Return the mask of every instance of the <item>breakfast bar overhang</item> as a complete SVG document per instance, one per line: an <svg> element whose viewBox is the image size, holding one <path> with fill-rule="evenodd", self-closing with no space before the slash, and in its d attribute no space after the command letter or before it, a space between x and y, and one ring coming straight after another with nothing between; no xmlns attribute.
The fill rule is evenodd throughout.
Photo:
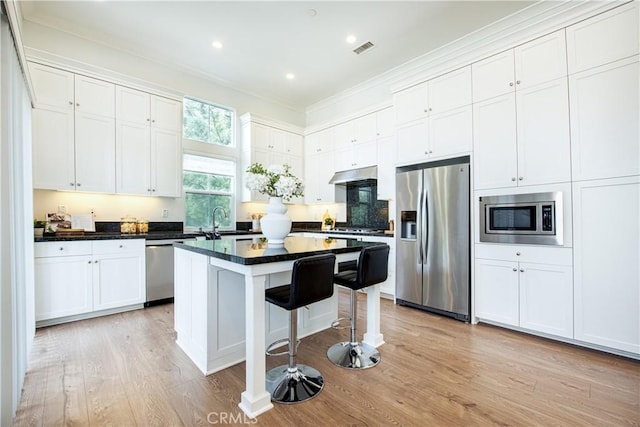
<svg viewBox="0 0 640 427"><path fill-rule="evenodd" d="M175 244L175 327L178 345L205 375L215 372L246 360L246 388L241 397L239 406L249 417L255 417L273 407L269 394L265 388L265 351L267 339L275 341L286 336L286 318L265 302L265 288L289 282L293 263L296 259L317 254L332 253L336 255L336 270L339 262L356 260L362 247L378 244L350 239L326 239L291 236L286 238L283 247L270 247L264 239L228 240L204 240ZM332 299L314 304L307 310L301 310L299 336L304 336L329 328L332 320L338 318L337 292ZM375 347L384 343L380 328L379 284L367 288L367 329L363 341Z"/></svg>

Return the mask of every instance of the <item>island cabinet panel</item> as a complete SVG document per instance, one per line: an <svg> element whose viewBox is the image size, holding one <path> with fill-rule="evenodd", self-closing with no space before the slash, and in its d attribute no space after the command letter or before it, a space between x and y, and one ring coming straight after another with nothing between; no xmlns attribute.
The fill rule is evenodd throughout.
<svg viewBox="0 0 640 427"><path fill-rule="evenodd" d="M177 343L194 362L201 371L207 375L243 361L246 354L246 317L245 296L246 284L243 274L211 265L208 256L176 248L174 252L175 296L175 326L177 334ZM312 304L297 311L298 337L302 338L328 328L338 315L338 295L336 291L332 298ZM274 342L288 337L289 325L289 312L265 301L265 316L264 321L266 346ZM289 284L291 279L291 271L270 273L264 276L265 288L269 288ZM285 350L282 346L277 351Z"/></svg>

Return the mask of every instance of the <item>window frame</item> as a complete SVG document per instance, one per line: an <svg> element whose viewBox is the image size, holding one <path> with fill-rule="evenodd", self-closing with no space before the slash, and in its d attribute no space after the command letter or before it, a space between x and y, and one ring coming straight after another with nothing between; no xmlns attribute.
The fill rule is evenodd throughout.
<svg viewBox="0 0 640 427"><path fill-rule="evenodd" d="M204 100L200 98L189 96L183 96L183 108L182 135L183 141L188 141L192 143L200 144L227 149L238 149L237 132L237 115L235 109L221 104ZM231 125L230 134L231 145L227 146L219 144L186 138L184 132L184 110L185 100L188 100L197 102L211 106L229 111L231 114Z"/></svg>
<svg viewBox="0 0 640 427"><path fill-rule="evenodd" d="M183 204L184 232L198 232L200 227L188 227L186 224L186 193L196 193L184 189L184 155L192 155L212 158L234 162L235 166L235 174L232 185L233 191L231 195L231 211L228 212L230 223L230 227L221 227L220 230L234 230L236 226L238 208L238 204L241 199L241 147L237 140L238 130L238 121L236 109L224 105L203 100L199 98L190 96L184 96L183 98L193 100L225 109L231 112L231 136L232 144L227 146L190 139L184 137L184 129L182 133L183 148L182 153L182 190L184 203Z"/></svg>

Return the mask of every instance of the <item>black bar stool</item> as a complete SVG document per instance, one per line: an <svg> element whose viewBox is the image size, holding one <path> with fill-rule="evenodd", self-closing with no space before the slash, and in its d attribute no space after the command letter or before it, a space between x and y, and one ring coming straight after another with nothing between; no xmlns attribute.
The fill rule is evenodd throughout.
<svg viewBox="0 0 640 427"><path fill-rule="evenodd" d="M350 328L351 332L350 341L340 342L330 347L327 353L329 360L338 366L350 369L363 369L375 366L380 360L380 355L376 348L367 344L358 342L356 336L357 300L357 290L383 282L387 279L388 269L388 257L390 248L387 244L364 247L361 251L356 269L340 272L334 275L334 283L351 289L350 296ZM341 318L332 324L333 328L343 329L339 325Z"/></svg>
<svg viewBox="0 0 640 427"><path fill-rule="evenodd" d="M270 288L265 291L265 299L269 302L289 311L290 321L289 338L272 343L267 349L267 355L271 356L289 354L289 365L281 365L266 372L266 388L269 392L273 401L290 404L297 403L313 398L322 390L325 381L319 371L306 365L296 364L296 353L298 344L297 335L297 309L301 307L332 297L334 290L333 279L336 257L332 254L306 257L296 260L293 265L291 284ZM272 353L271 349L284 342L288 342L288 351L280 353Z"/></svg>

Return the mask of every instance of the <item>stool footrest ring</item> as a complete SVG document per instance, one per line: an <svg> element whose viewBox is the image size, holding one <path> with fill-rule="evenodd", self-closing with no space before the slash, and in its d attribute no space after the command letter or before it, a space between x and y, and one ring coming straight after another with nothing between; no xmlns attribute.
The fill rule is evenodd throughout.
<svg viewBox="0 0 640 427"><path fill-rule="evenodd" d="M331 328L340 330L341 329L349 329L351 328L351 324L352 318L350 317L344 317L334 320L331 324ZM341 325L341 322L345 321L345 320L350 322L349 325L343 326L345 325Z"/></svg>
<svg viewBox="0 0 640 427"><path fill-rule="evenodd" d="M289 340L290 339L286 338L285 339L281 339L274 342L269 345L264 353L268 356L280 356L289 354L288 345L287 346L287 350L283 351L284 352L273 353L273 350L283 344L289 344ZM295 349L297 350L301 340L297 340Z"/></svg>

